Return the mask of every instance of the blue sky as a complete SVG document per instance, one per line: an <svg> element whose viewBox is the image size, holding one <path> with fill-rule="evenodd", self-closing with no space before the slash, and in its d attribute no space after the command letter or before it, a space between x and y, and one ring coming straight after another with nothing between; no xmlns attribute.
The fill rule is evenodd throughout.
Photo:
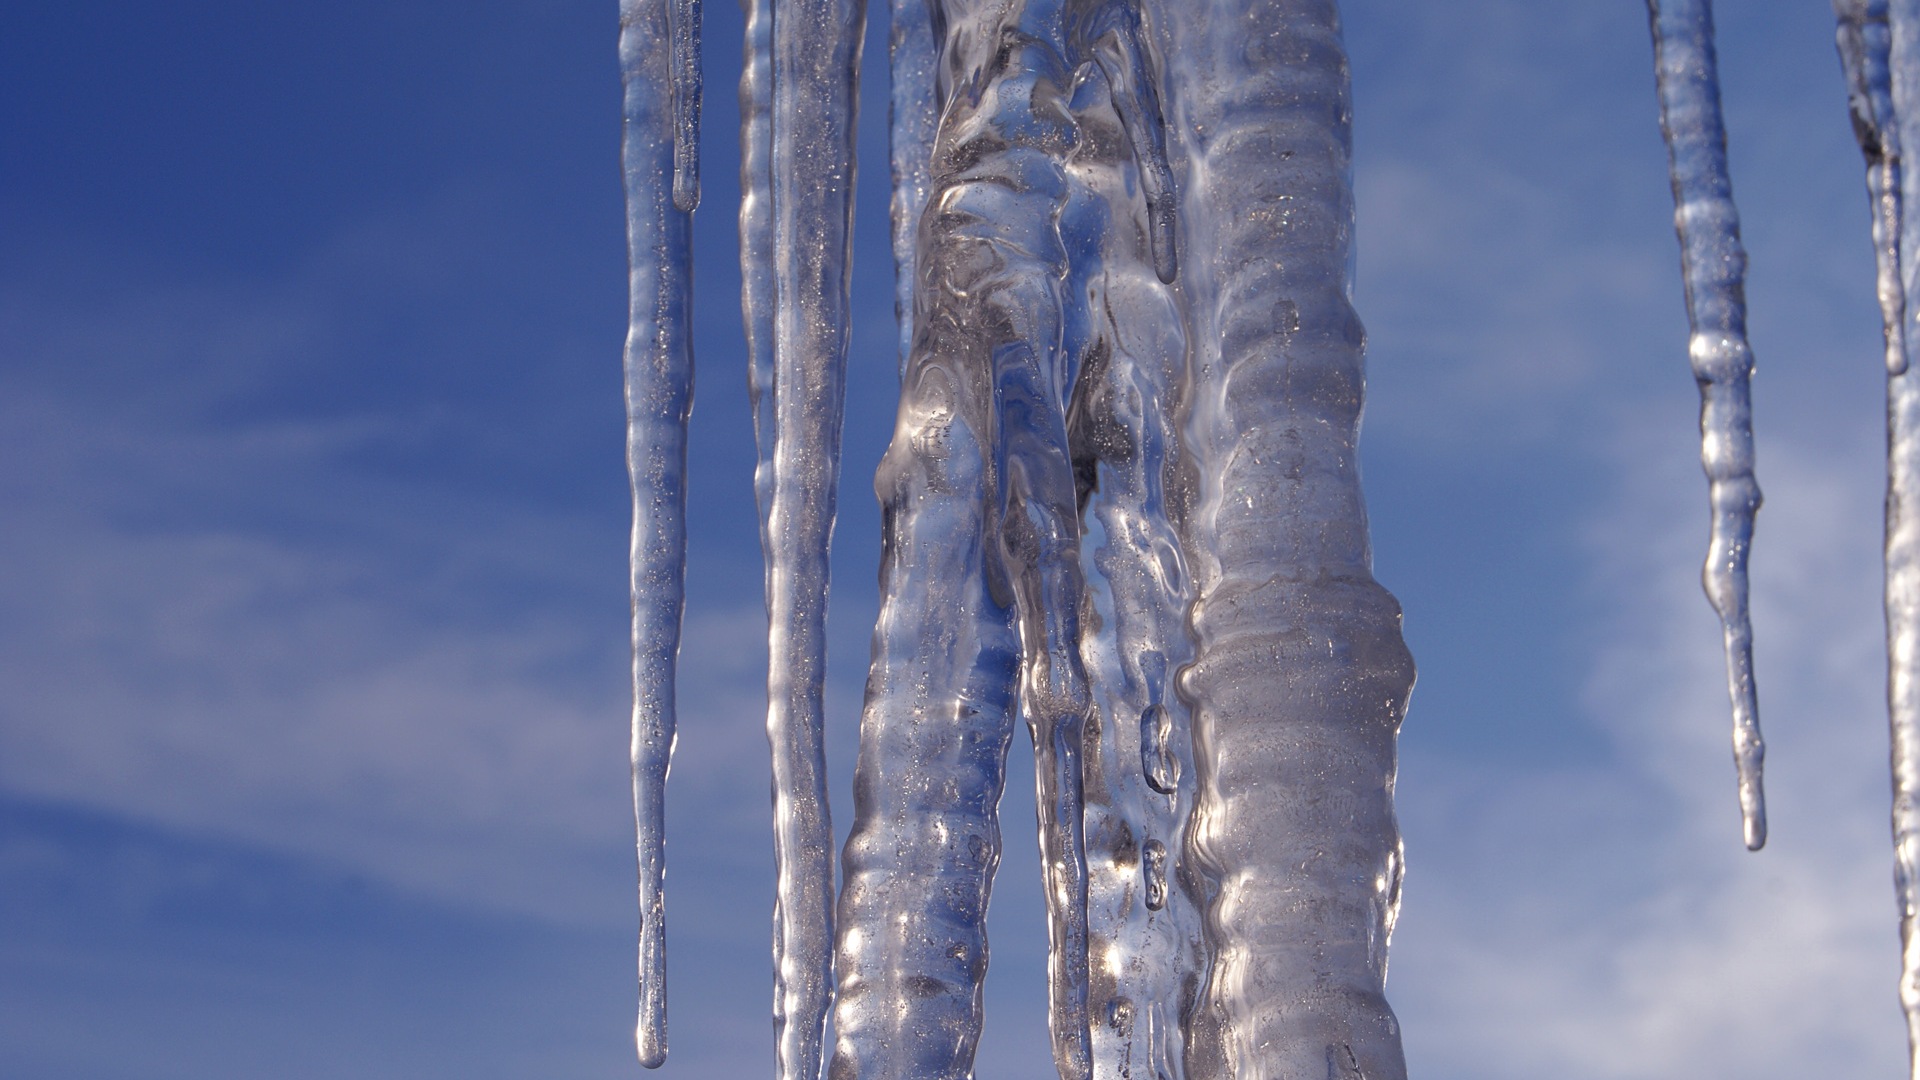
<svg viewBox="0 0 1920 1080"><path fill-rule="evenodd" d="M618 372L625 311L613 2L67 5L29 0L0 18L0 729L0 1074L47 1080L631 1076L632 876L625 759L625 493ZM1370 330L1370 408L1362 447L1380 578L1401 597L1421 675L1403 740L1401 804L1411 866L1389 988L1417 1077L1523 1078L1896 1076L1900 1067L1877 600L1882 386L1863 190L1825 4L1753 0L1719 12L1731 155L1748 244L1763 510L1754 562L1756 633L1774 837L1763 854L1740 850L1715 621L1696 587L1707 522L1677 263L1641 3L1349 0L1360 239L1357 302ZM771 1069L767 935L772 892L762 711L761 591L734 255L737 11L710 6L705 206L696 217L698 383L682 732L669 805L673 1053L664 1075L729 1078ZM869 44L852 370L833 622L833 765L841 826L871 616L878 521L868 482L890 426L895 386L885 214L883 19ZM1019 784L1010 792L982 1077L1045 1077L1038 878Z"/></svg>

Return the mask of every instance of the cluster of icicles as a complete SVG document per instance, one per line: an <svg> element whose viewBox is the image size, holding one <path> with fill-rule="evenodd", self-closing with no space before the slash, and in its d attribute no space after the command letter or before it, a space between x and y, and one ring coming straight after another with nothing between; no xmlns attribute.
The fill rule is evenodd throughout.
<svg viewBox="0 0 1920 1080"><path fill-rule="evenodd" d="M1396 736L1414 678L1395 602L1373 579L1354 451L1363 387L1362 328L1350 304L1349 83L1334 0L892 0L890 33L892 202L901 395L895 434L875 480L885 510L882 601L860 729L853 823L836 892L824 751L825 622L847 354L854 131L865 0L747 0L739 230L770 640L769 701L777 872L774 1013L781 1080L817 1080L833 1033L831 1077L965 1080L981 1030L986 908L1002 844L998 808L1017 719L1034 739L1054 1061L1062 1078L1404 1078L1398 1027L1382 993L1403 865L1392 802ZM691 401L690 216L699 200L700 0L621 0L631 308L626 364L633 530L634 772L641 898L639 1058L652 1067L666 1058L662 819L683 593L686 422ZM1713 527L1703 583L1723 624L1745 842L1766 840L1746 579L1756 509L1741 249L1727 170L1708 0L1649 0L1687 296ZM1834 0L1856 131L1867 156L1889 373L1888 623L1905 1006L1920 1044L1920 503L1920 386L1908 385L1907 310L1920 311L1920 225L1908 229L1899 145L1920 135L1920 0Z"/></svg>
<svg viewBox="0 0 1920 1080"><path fill-rule="evenodd" d="M1327 0L900 0L891 8L893 210L902 387L896 431L875 483L885 509L883 596L861 724L853 819L836 891L822 736L827 580L845 377L857 70L866 14L861 0L752 0L747 27L740 224L770 631L769 711L777 866L775 1025L782 1078L819 1077L830 1030L833 1077L968 1078L982 1021L986 907L1002 843L998 812L1010 742L1022 717L1034 740L1049 945L1049 1025L1062 1077L1404 1077L1397 1025L1382 993L1402 866L1392 802L1395 738L1414 676L1395 601L1373 581L1354 450L1362 393L1362 329L1350 304L1349 88L1337 13ZM641 1060L664 1059L662 791L673 734L673 665L681 606L685 436L690 378L688 216L698 199L698 0L625 0L621 43L633 307L626 362L634 502L635 783L641 862Z"/></svg>
<svg viewBox="0 0 1920 1080"><path fill-rule="evenodd" d="M1919 198L1920 171L1903 170L1901 145L1920 145L1920 0L1832 0L1853 128L1865 157L1888 384L1888 467L1884 560L1896 893L1902 950L1899 996L1907 1020L1910 1075L1920 1080L1920 941L1915 932L1920 909L1920 386L1909 374L1911 352L1920 337L1907 331L1920 311L1920 221L1907 221L1902 206ZM1748 611L1747 561L1760 494L1754 479L1749 385L1754 361L1745 336L1744 257L1729 179L1717 76L1710 0L1649 0L1663 132L1666 136L1691 331L1688 353L1701 391L1702 460L1708 479L1713 528L1702 583L1722 623L1734 725L1733 742L1747 847L1758 850L1767 838L1760 769L1764 752L1758 727Z"/></svg>

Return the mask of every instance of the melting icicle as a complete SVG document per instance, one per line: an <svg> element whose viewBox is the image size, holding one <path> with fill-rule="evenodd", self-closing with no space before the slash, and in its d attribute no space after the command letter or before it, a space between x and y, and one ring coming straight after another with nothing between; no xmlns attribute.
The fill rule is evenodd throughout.
<svg viewBox="0 0 1920 1080"><path fill-rule="evenodd" d="M1853 125L1865 154L1888 371L1888 483L1886 503L1884 596L1888 658L1888 692L1893 788L1892 827L1895 851L1895 879L1902 948L1899 994L1909 1032L1909 1075L1920 1079L1920 870L1920 509L1920 386L1909 366L1907 312L1917 311L1915 251L1920 249L1920 229L1905 219L1902 208L1920 196L1902 162L1902 148L1920 137L1920 4L1912 0L1835 0L1838 47L1847 77Z"/></svg>
<svg viewBox="0 0 1920 1080"><path fill-rule="evenodd" d="M692 392L689 217L674 205L675 126L666 106L671 67L665 0L622 0L619 51L624 90L622 158L626 192L630 285L630 324L624 352L629 466L633 503L631 558L633 677L632 760L639 873L640 940L639 951L640 1006L636 1034L638 1057L648 1068L660 1066L666 1055L664 896L664 792L675 734L674 675L684 597L686 424Z"/></svg>
<svg viewBox="0 0 1920 1080"><path fill-rule="evenodd" d="M1062 1077L1312 1076L1327 1067L1384 1080L1405 1076L1395 1022L1384 1001L1385 947L1397 911L1401 858L1391 802L1395 737L1413 676L1392 598L1372 580L1352 450L1360 398L1360 330L1344 291L1351 232L1345 58L1325 0L1078 0L1068 3L938 0L929 23L936 63L896 71L896 102L938 89L926 208L909 239L896 215L896 256L913 255L912 320L898 425L875 484L886 510L885 562L840 908L835 1077L967 1078L979 1032L985 908L1000 848L997 808L1016 698L1035 736L1050 935L1050 1025ZM895 161L918 137L896 114ZM1284 218L1241 211L1281 199L1292 208ZM1266 47L1248 51L1247 26L1262 26Z"/></svg>
<svg viewBox="0 0 1920 1080"><path fill-rule="evenodd" d="M1718 89L1710 0L1648 0L1662 125L1668 149L1691 332L1688 355L1701 393L1702 463L1708 478L1712 519L1711 536L1702 585L1722 624L1733 718L1733 744L1746 847L1758 851L1767 839L1761 765L1764 758L1753 673L1747 566L1760 492L1753 475L1754 456L1749 389L1754 360L1745 336L1744 269L1738 217L1731 195Z"/></svg>
<svg viewBox="0 0 1920 1080"><path fill-rule="evenodd" d="M701 63L701 0L670 0L668 15L672 45L672 69L670 91L673 112L674 166L672 182L673 200L676 209L691 214L700 200L699 141L703 85Z"/></svg>
<svg viewBox="0 0 1920 1080"><path fill-rule="evenodd" d="M763 71L755 56L745 79L744 179L754 201L742 218L748 332L758 338L771 326L772 386L758 386L755 410L764 474L756 479L762 498L769 620L768 732L773 760L777 899L775 917L776 1021L780 1075L787 1080L819 1076L826 1016L832 1002L833 854L824 751L824 690L830 542L835 516L849 326L849 279L858 70L865 15L864 0L783 0L771 9L770 39L764 8L749 28L749 54L764 40L770 47L771 86L762 92ZM762 199L771 195L771 248L760 247L768 238ZM771 258L771 291L765 260Z"/></svg>
<svg viewBox="0 0 1920 1080"><path fill-rule="evenodd" d="M1415 673L1401 635L1399 605L1374 579L1354 451L1363 391L1363 331L1345 290L1353 220L1347 63L1333 6L1323 0L1165 0L1148 11L1149 40L1165 63L1168 150L1182 167L1180 282L1188 306L1189 374L1184 435L1197 477L1184 532L1195 600L1190 621L1197 654L1177 679L1181 699L1191 704L1197 793L1184 856L1204 878L1210 967L1186 1034L1189 1079L1341 1076L1404 1080L1406 1069L1396 1021L1384 997L1386 948L1398 910L1402 849L1392 803L1396 737ZM1248 214L1246 207L1287 204L1286 214ZM1263 29L1252 49L1246 27Z"/></svg>
<svg viewBox="0 0 1920 1080"><path fill-rule="evenodd" d="M930 207L921 228L914 294L914 337L894 439L875 482L887 519L883 587L856 779L856 818L845 856L835 1076L967 1077L979 1033L985 909L1000 846L997 813L1019 660L1018 698L1034 737L1049 930L1050 1022L1057 1068L1069 1080L1087 1075L1085 888L1080 752L1089 699L1078 651L1080 592L1076 488L1065 428L1073 374L1061 340L1067 256L1054 223L1068 188L1058 153L1073 144L1062 12L1054 4L951 1L940 7L940 67L955 83L933 148Z"/></svg>
<svg viewBox="0 0 1920 1080"><path fill-rule="evenodd" d="M931 154L938 119L935 88L935 48L929 0L892 0L890 34L890 146L892 193L890 206L896 294L895 311L899 340L899 366L904 375L913 343L914 271L917 233L929 197Z"/></svg>

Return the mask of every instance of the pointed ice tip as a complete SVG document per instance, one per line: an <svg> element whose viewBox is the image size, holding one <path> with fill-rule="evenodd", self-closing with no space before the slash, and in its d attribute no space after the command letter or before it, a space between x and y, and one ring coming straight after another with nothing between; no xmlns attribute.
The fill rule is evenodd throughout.
<svg viewBox="0 0 1920 1080"><path fill-rule="evenodd" d="M692 213L698 206L701 195L700 183L697 170L683 166L675 172L672 189L673 203L676 210L683 213Z"/></svg>
<svg viewBox="0 0 1920 1080"><path fill-rule="evenodd" d="M1767 837L1767 824L1763 811L1746 815L1744 822L1744 837L1746 849L1756 853L1764 847Z"/></svg>

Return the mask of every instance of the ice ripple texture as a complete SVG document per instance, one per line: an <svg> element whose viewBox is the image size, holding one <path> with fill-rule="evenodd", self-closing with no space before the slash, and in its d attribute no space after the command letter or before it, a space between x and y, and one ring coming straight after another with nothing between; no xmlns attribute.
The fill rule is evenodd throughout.
<svg viewBox="0 0 1920 1080"><path fill-rule="evenodd" d="M1701 459L1709 484L1711 532L1702 578L1705 591L1722 624L1733 725L1733 747L1745 845L1752 851L1764 846L1767 830L1762 779L1764 748L1759 726L1749 610L1748 565L1756 515L1763 499L1755 479L1750 389L1754 360L1747 341L1744 279L1746 262L1727 166L1710 0L1648 0L1662 128L1666 139L1690 325L1689 358L1701 395Z"/></svg>
<svg viewBox="0 0 1920 1080"><path fill-rule="evenodd" d="M831 972L834 1078L971 1078L988 954L984 920L1003 844L1000 805L1011 741L1023 719L1035 748L1053 1060L1060 1076L1171 1080L1316 1076L1403 1080L1406 1066L1383 985L1403 866L1393 802L1396 738L1414 678L1395 600L1373 579L1355 450L1363 395L1363 330L1351 304L1350 91L1333 0L891 0L891 160L902 391L894 435L874 482L884 510L882 588L854 777L854 813L833 911L821 739L826 581L846 358L847 229L862 5L856 0L751 0L743 84L743 275L770 623L769 726L776 772L776 1016L782 1077L816 1075ZM684 440L691 362L686 340L687 214L697 197L697 4L688 0L623 0L634 312L628 359L635 498L636 781L643 905L641 1058L651 1066L665 1054L658 849L680 599Z"/></svg>
<svg viewBox="0 0 1920 1080"><path fill-rule="evenodd" d="M1402 853L1392 808L1394 741L1414 675L1393 599L1373 580L1354 451L1362 394L1362 331L1347 294L1352 221L1348 73L1330 2L1063 3L933 3L937 122L912 248L911 333L896 432L876 480L886 519L883 583L840 901L834 1077L969 1077L980 1031L985 911L1002 842L998 806L1015 720L1025 716L1036 747L1055 1065L1063 1077L1405 1076L1397 1025L1383 995L1387 943L1398 907ZM901 124L903 71L894 70L896 212L906 188L899 152L919 130Z"/></svg>

